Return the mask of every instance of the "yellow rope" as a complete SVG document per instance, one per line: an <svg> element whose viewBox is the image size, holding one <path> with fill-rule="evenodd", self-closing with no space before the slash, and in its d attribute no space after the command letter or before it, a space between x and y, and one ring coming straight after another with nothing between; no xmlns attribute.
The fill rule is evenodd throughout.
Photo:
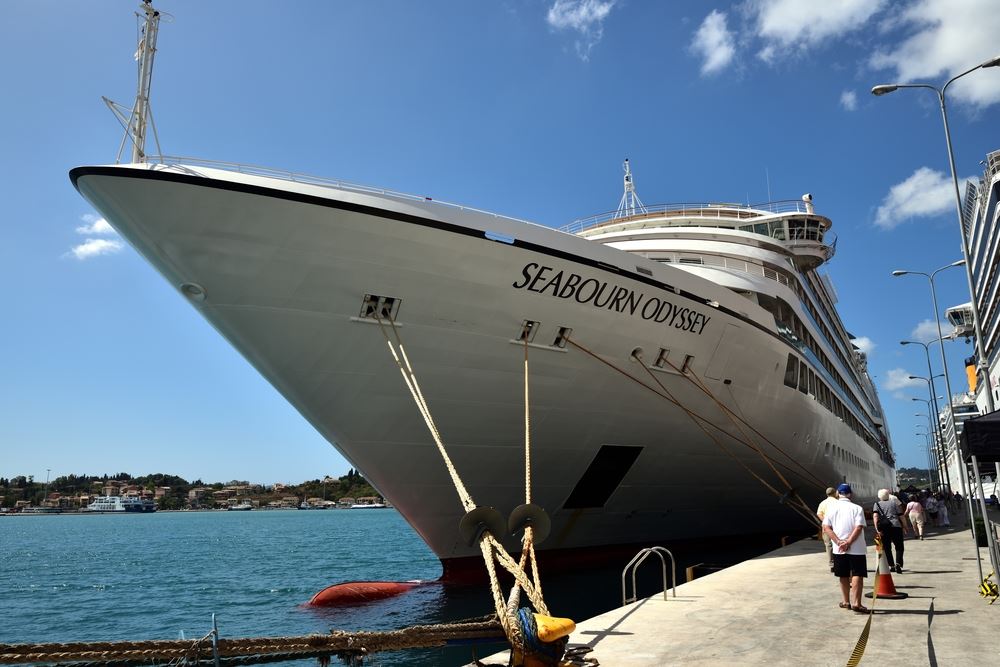
<svg viewBox="0 0 1000 667"><path fill-rule="evenodd" d="M876 568L875 584L872 593L872 602L866 623L845 667L857 667L860 663L866 648L874 613L875 603L877 600L878 578L885 575L880 572L881 556L883 547L880 534L875 532L874 538L878 562Z"/></svg>
<svg viewBox="0 0 1000 667"><path fill-rule="evenodd" d="M523 647L523 640L520 636L520 628L515 618L520 591L524 591L537 611L548 616L549 612L542 596L533 544L533 531L527 526L523 543L528 551L526 556L522 550L521 562L514 561L500 542L490 531L484 531L479 539L479 545L490 580L490 586L497 615L508 638L517 649ZM388 318L394 337L389 336L382 318L377 311L375 317L392 356L445 464L464 509L468 512L476 508L476 504L464 484L447 451L405 350L398 327L392 318ZM525 346L524 378L525 402L525 471L526 503L531 501L530 424L527 346ZM496 570L495 563L500 565L516 580L508 602L505 604ZM533 581L528 578L524 569L527 561L532 564Z"/></svg>

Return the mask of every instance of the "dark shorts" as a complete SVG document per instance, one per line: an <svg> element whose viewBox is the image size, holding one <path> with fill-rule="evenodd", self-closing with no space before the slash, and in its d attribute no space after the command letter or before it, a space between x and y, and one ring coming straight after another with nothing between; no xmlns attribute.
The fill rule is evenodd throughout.
<svg viewBox="0 0 1000 667"><path fill-rule="evenodd" d="M865 579L867 575L866 555L841 554L833 554L833 574L837 577L845 577L858 576Z"/></svg>

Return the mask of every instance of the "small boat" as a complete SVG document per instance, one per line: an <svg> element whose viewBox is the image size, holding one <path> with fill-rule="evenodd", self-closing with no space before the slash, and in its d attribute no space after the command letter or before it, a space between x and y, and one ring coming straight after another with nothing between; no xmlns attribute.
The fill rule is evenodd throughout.
<svg viewBox="0 0 1000 667"><path fill-rule="evenodd" d="M244 500L234 505L227 506L227 511L249 511L255 509L249 500Z"/></svg>
<svg viewBox="0 0 1000 667"><path fill-rule="evenodd" d="M62 513L62 509L57 507L45 506L30 506L28 507L24 507L21 511L22 514L57 514Z"/></svg>

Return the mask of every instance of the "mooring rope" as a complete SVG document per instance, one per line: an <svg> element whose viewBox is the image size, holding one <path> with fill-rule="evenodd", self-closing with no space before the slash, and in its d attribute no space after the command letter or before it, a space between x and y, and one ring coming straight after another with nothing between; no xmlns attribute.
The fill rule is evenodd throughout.
<svg viewBox="0 0 1000 667"><path fill-rule="evenodd" d="M399 630L379 632L351 632L339 631L301 636L218 639L218 656L223 664L251 664L276 661L277 656L289 656L293 659L339 654L358 655L381 651L439 647L451 642L494 639L501 640L506 636L501 625L492 617L455 623L413 626ZM157 661L208 662L213 661L213 648L202 639L194 642L190 640L169 640L19 644L0 644L0 664L47 663L87 663L106 665L110 663L137 663Z"/></svg>
<svg viewBox="0 0 1000 667"><path fill-rule="evenodd" d="M774 469L773 460L756 445L727 431L710 419L683 405L654 375L653 379L662 391L650 385L589 349L571 338L566 338L567 342L597 361L605 365L682 410L699 425L709 426L754 451ZM780 499L791 498L802 502L784 477L778 473L779 478L785 483L787 490L784 494L762 478L731 452L717 438L711 438L716 443L773 494ZM788 507L814 525L818 525L818 521L814 514L802 503L803 507L790 503ZM776 462L783 467L788 468L784 463ZM643 362L642 367L650 372ZM792 460L790 455L784 454Z"/></svg>
<svg viewBox="0 0 1000 667"><path fill-rule="evenodd" d="M670 391L652 372L643 362L642 365L653 381L672 399L675 400L677 405L692 421L710 439L749 474L775 495L780 498L783 494L751 468L731 451L715 434L711 432L699 417L691 410L679 402ZM751 444L732 435L728 434L732 438L753 448L759 455L770 463L767 456L756 447ZM816 517L810 514L805 516L816 523ZM797 507L792 507L793 510L800 514ZM637 359L641 362L641 356L636 355ZM779 479L785 480L779 473ZM741 434L745 435L741 429Z"/></svg>
<svg viewBox="0 0 1000 667"><path fill-rule="evenodd" d="M846 667L857 667L860 663L865 651L869 637L876 603L878 596L878 587L879 577L884 576L881 572L881 562L883 546L880 533L876 532L874 538L876 549L877 560L875 581L872 593L872 602L869 610L868 617L857 642L846 664Z"/></svg>
<svg viewBox="0 0 1000 667"><path fill-rule="evenodd" d="M818 526L818 517L798 494L786 478L776 467L770 457L766 455L741 426L741 422L747 426L774 448L799 467L816 482L819 488L823 488L817 477L810 472L783 449L767 438L719 400L696 373L690 369L684 374L670 360L665 360L672 368L686 378L712 400L740 433L744 440L764 461L785 486L787 492L782 496L797 502L802 514L812 523ZM643 364L644 368L651 374L651 370Z"/></svg>
<svg viewBox="0 0 1000 667"><path fill-rule="evenodd" d="M548 610L541 593L533 542L533 530L527 525L524 532L521 563L514 560L495 536L488 530L482 531L478 541L487 571L497 616L509 640L515 648L521 649L526 645L515 613L521 590L525 592L538 613L548 615ZM392 356L445 464L465 511L470 512L477 507L449 455L428 404L421 390L414 370L406 353L398 326L392 317L386 318L392 333L390 337L384 318L376 311L374 315ZM527 347L525 347L524 379L525 399L525 470L526 504L531 501L530 435L530 422ZM509 598L505 603L494 561L502 566L516 581ZM533 581L526 576L525 566L528 561L532 566Z"/></svg>

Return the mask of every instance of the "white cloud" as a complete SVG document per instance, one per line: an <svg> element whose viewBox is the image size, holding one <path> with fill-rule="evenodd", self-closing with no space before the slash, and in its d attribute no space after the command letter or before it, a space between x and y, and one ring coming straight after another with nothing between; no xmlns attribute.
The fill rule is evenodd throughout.
<svg viewBox="0 0 1000 667"><path fill-rule="evenodd" d="M834 38L844 35L861 27L886 4L886 0L839 0L835 2L817 2L813 0L752 0L749 6L751 14L756 16L756 33L766 44L758 54L761 59L770 62L783 52L820 45Z"/></svg>
<svg viewBox="0 0 1000 667"><path fill-rule="evenodd" d="M728 65L732 60L735 54L734 35L728 30L726 13L713 10L704 20L693 38L691 49L703 59L701 70L702 75L714 74Z"/></svg>
<svg viewBox="0 0 1000 667"><path fill-rule="evenodd" d="M85 224L77 227L75 231L79 234L86 235L115 235L116 231L111 226L104 218L91 214L86 214L80 217Z"/></svg>
<svg viewBox="0 0 1000 667"><path fill-rule="evenodd" d="M603 33L603 23L618 0L556 0L548 10L546 18L548 24L558 30L572 30L579 34L579 38L574 45L580 58L586 61L593 47L601 40Z"/></svg>
<svg viewBox="0 0 1000 667"><path fill-rule="evenodd" d="M119 252L124 246L121 240L113 239L99 239L91 238L72 248L69 253L77 259L82 261L94 257Z"/></svg>
<svg viewBox="0 0 1000 667"><path fill-rule="evenodd" d="M857 108L857 94L853 91L846 91L846 90L841 93L840 99L840 103L843 108L848 111L855 111Z"/></svg>
<svg viewBox="0 0 1000 667"><path fill-rule="evenodd" d="M853 340L852 343L869 357L878 345L867 336L861 336Z"/></svg>
<svg viewBox="0 0 1000 667"><path fill-rule="evenodd" d="M925 319L920 322L911 332L911 339L926 343L937 340L938 338L938 330L937 325L933 320ZM954 327L943 320L940 324L942 334L950 332Z"/></svg>
<svg viewBox="0 0 1000 667"><path fill-rule="evenodd" d="M927 385L922 380L912 379L908 378L913 373L901 368L890 369L886 374L886 377L883 383L885 389L889 391L896 392L903 389L924 387Z"/></svg>
<svg viewBox="0 0 1000 667"><path fill-rule="evenodd" d="M912 31L908 37L899 43L879 49L870 59L871 67L892 70L890 76L894 81L905 82L930 79L932 83L962 72L1000 53L997 37L1000 32L1000 17L995 0L916 0L893 18L888 27ZM1000 77L985 73L968 75L948 90L953 98L981 107L1000 102Z"/></svg>
<svg viewBox="0 0 1000 667"><path fill-rule="evenodd" d="M875 225L884 229L891 229L912 218L937 216L955 208L954 187L951 178L943 173L926 167L920 167L912 175L902 182L892 186L876 212Z"/></svg>

